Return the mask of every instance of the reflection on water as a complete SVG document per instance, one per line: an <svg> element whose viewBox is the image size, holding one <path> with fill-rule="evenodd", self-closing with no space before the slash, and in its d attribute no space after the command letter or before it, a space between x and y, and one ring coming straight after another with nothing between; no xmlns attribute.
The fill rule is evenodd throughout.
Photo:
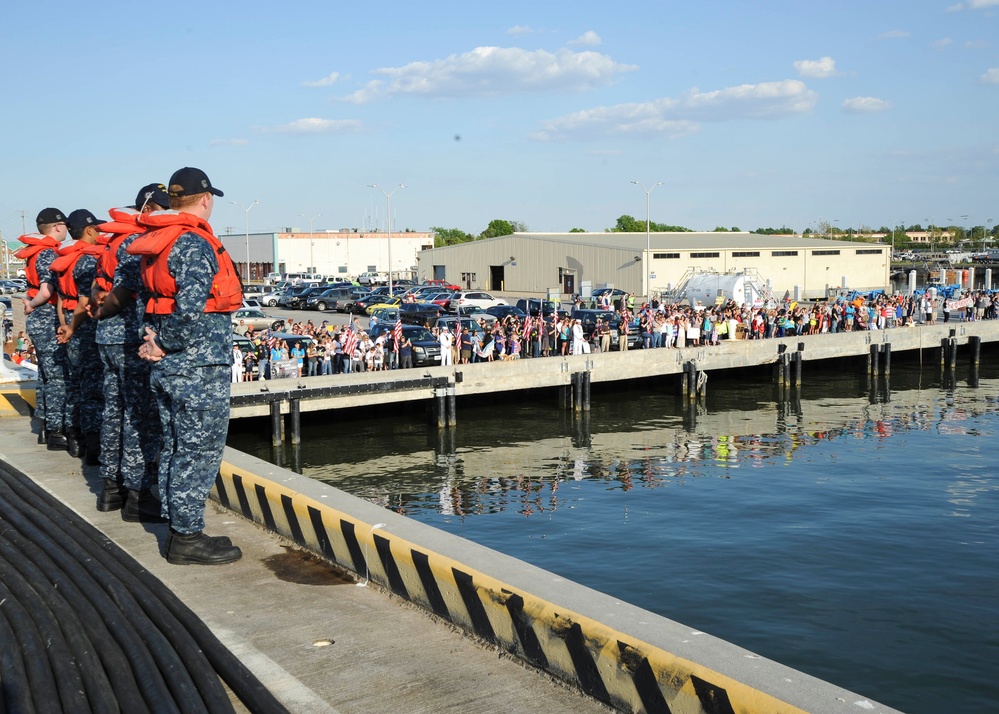
<svg viewBox="0 0 999 714"><path fill-rule="evenodd" d="M275 450L259 442L249 431L233 434L229 444L404 514L426 511L452 516L499 513L511 509L525 516L556 511L575 497L558 491L561 483L586 479L620 490L665 488L690 477L731 477L733 469L760 469L772 462L790 463L815 445L827 443L841 449L858 439L888 440L902 433L928 431L957 436L980 436L979 416L995 413L999 395L999 379L987 379L973 391L941 391L941 384L920 388L918 371L896 376L894 392L886 391L883 379L874 384L857 376L810 375L803 391L791 390L786 401L775 401L775 387L764 381L718 381L706 404L698 405L693 427L681 412L688 406L672 394L632 392L597 395L591 412L576 416L545 402L498 404L482 407L461 403L459 429L437 432L418 417L340 421L334 418L303 425L303 446Z"/></svg>
<svg viewBox="0 0 999 714"><path fill-rule="evenodd" d="M834 363L806 363L803 389L779 392L766 378L711 376L706 402L690 407L663 381L594 390L591 411L578 416L558 409L554 396L499 403L458 403L458 429L439 432L420 415L393 413L305 420L301 449L271 452L265 424L237 423L229 444L265 459L281 460L305 474L409 516L482 543L909 712L987 710L999 697L992 664L999 653L999 628L979 626L984 620L995 624L999 599L999 488L993 449L999 422L999 371L986 354L976 388L959 368L954 380L896 359L890 385Z"/></svg>

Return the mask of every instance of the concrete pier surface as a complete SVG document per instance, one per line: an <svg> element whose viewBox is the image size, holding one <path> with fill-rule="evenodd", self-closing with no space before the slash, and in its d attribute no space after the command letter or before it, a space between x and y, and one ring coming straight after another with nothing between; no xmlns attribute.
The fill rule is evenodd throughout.
<svg viewBox="0 0 999 714"><path fill-rule="evenodd" d="M0 461L24 473L104 533L171 589L291 712L516 712L533 713L606 712L610 709L526 666L497 648L485 645L370 582L365 588L282 537L209 502L206 515L208 534L228 536L243 549L243 560L227 566L170 566L162 556L168 526L122 522L118 512L100 513L95 507L98 478L96 467L86 467L63 451L52 452L37 444L26 416L0 417Z"/></svg>

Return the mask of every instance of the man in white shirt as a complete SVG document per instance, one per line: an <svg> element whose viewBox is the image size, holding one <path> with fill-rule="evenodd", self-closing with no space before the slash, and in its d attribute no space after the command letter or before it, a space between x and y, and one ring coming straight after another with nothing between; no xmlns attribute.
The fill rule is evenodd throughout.
<svg viewBox="0 0 999 714"><path fill-rule="evenodd" d="M579 355L583 354L583 327L580 319L576 319L572 327L572 355Z"/></svg>
<svg viewBox="0 0 999 714"><path fill-rule="evenodd" d="M441 365L453 365L452 352L452 346L453 342L452 337L447 327L443 326L438 338L441 349Z"/></svg>

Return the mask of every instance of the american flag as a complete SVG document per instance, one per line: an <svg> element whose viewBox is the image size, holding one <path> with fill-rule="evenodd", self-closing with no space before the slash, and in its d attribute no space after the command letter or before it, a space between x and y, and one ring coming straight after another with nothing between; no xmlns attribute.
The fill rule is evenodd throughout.
<svg viewBox="0 0 999 714"><path fill-rule="evenodd" d="M525 339L529 339L532 327L532 318L529 314L524 320L523 331L522 333Z"/></svg>
<svg viewBox="0 0 999 714"><path fill-rule="evenodd" d="M358 341L357 336L353 329L352 325L348 325L344 336L343 347L343 351L348 360L353 353Z"/></svg>
<svg viewBox="0 0 999 714"><path fill-rule="evenodd" d="M277 338L271 335L270 328L267 331L267 336L266 343L269 349L273 349L277 343Z"/></svg>
<svg viewBox="0 0 999 714"><path fill-rule="evenodd" d="M394 341L394 350L399 352L400 341L401 343L403 329L402 326L401 319L398 319L393 328L392 333Z"/></svg>

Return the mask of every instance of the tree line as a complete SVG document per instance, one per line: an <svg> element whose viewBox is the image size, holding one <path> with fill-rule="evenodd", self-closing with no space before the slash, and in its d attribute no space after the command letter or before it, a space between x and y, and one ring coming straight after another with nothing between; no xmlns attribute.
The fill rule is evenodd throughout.
<svg viewBox="0 0 999 714"><path fill-rule="evenodd" d="M939 235L939 241L957 244L967 241L999 240L999 226L992 227L988 233L985 226L976 226L969 229L957 226L942 227L930 226L925 229L919 224L891 227L883 226L876 230L866 226L844 229L825 221L819 221L814 229L809 225L800 235L874 242L878 233L898 247L905 246L908 242L907 232L926 232ZM435 235L435 248L528 231L528 227L522 222L495 218L482 232L475 235L458 228L430 227ZM643 233L647 231L646 221L626 214L619 217L613 226L604 229L605 233ZM692 228L664 223L650 222L647 230L652 232L694 232ZM796 230L784 225L780 227L761 227L749 232L760 235L796 235ZM712 232L742 232L739 227L717 226ZM575 227L570 229L569 233L586 233L586 229Z"/></svg>

